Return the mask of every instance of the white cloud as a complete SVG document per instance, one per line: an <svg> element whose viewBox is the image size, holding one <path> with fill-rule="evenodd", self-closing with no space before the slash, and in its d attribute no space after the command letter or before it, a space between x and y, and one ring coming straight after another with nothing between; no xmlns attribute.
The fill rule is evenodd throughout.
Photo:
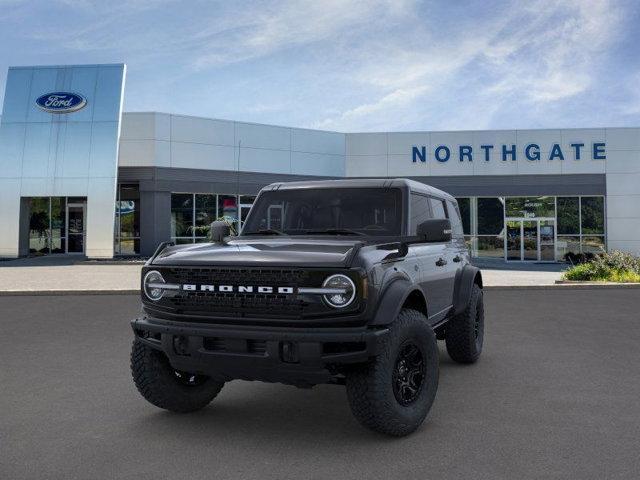
<svg viewBox="0 0 640 480"><path fill-rule="evenodd" d="M205 50L196 56L194 63L198 68L217 66L261 57L281 50L322 41L333 43L337 36L348 35L349 30L367 26L384 12L388 15L401 15L407 7L408 2L395 2L391 0L324 0L320 2L311 0L300 1L289 0L274 2L257 14L252 8L226 18L202 30L194 36L202 44L199 51Z"/></svg>
<svg viewBox="0 0 640 480"><path fill-rule="evenodd" d="M429 103L440 105L442 97L449 99L452 108L456 103L456 88L465 83L476 93L472 104L452 109L443 124L456 125L456 110L462 111L458 128L487 128L493 118L487 112L498 113L500 104L518 102L525 109L527 104L538 106L569 98L587 91L593 83L595 58L612 43L622 16L620 9L610 0L570 1L539 0L522 9L516 4L500 10L500 15L480 22L470 21L457 26L461 33L431 46L426 42L418 48L407 50L405 38L383 53L381 61L372 60L356 74L358 81L369 86L374 98L316 123L324 127L351 130L366 126L383 129L386 119L400 117L407 107L406 96L394 94L403 91L419 92L411 100L419 98L425 113L429 113ZM376 122L371 123L370 114L385 112ZM475 106L478 115L466 113ZM416 33L428 37L429 31ZM430 29L438 29L437 25L431 24ZM438 128L441 122L429 127Z"/></svg>
<svg viewBox="0 0 640 480"><path fill-rule="evenodd" d="M623 29L624 5L615 0L534 0L529 2L489 0L484 4L439 3L434 0L312 0L174 2L170 0L99 1L95 0L58 0L75 7L69 24L45 24L18 30L15 36L39 43L43 57L52 52L68 58L123 59L130 65L129 83L134 79L133 71L143 72L144 81L155 76L154 84L136 89L153 99L153 90L189 84L203 99L197 106L185 101L199 96L194 92L183 98L178 109L187 104L193 113L207 115L222 110L249 120L283 123L294 117L298 125L349 131L412 128L489 128L498 120L504 124L505 113L532 112L589 94L602 74L597 68ZM39 6L23 1L20 8L39 12ZM218 93L227 89L235 91L235 97Z"/></svg>
<svg viewBox="0 0 640 480"><path fill-rule="evenodd" d="M615 36L616 25L621 19L619 11L609 0L575 1L541 1L536 3L534 13L528 16L527 22L516 30L491 43L485 55L492 65L494 76L501 79L486 89L490 93L504 95L520 95L531 102L552 102L584 92L590 86L593 67L593 57L609 44Z"/></svg>
<svg viewBox="0 0 640 480"><path fill-rule="evenodd" d="M372 103L365 103L339 114L337 118L331 118L316 122L312 126L313 128L328 129L334 129L338 125L343 124L349 124L352 122L358 122L362 118L383 115L390 110L408 106L413 101L425 93L428 89L427 85L410 88L402 88L395 90Z"/></svg>

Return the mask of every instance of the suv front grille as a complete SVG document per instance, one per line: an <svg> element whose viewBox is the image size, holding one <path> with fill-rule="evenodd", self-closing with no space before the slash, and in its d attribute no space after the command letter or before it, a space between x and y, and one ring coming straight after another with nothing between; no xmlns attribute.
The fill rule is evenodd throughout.
<svg viewBox="0 0 640 480"><path fill-rule="evenodd" d="M173 309L176 313L202 315L212 314L217 316L277 318L300 318L306 315L316 313L325 313L329 310L318 296L312 297L295 294L236 293L238 292L201 291L198 289L194 291L181 290L163 298L162 304ZM202 285L256 286L272 287L293 287L296 292L298 287L309 286L320 286L327 273L297 269L216 268L194 268L182 267L164 269L162 273L167 283Z"/></svg>
<svg viewBox="0 0 640 480"><path fill-rule="evenodd" d="M285 286L301 286L308 282L310 275L309 271L297 269L257 269L217 268L172 268L167 270L167 282L183 283L216 284L244 285Z"/></svg>

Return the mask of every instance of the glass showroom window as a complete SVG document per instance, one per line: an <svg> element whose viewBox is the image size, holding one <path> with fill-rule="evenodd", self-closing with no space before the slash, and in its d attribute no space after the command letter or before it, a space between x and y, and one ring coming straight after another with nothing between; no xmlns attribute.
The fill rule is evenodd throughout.
<svg viewBox="0 0 640 480"><path fill-rule="evenodd" d="M456 198L462 222L462 224L465 241L472 255L475 255L474 251L475 251L473 231L473 225L472 214L475 204L474 198Z"/></svg>
<svg viewBox="0 0 640 480"><path fill-rule="evenodd" d="M221 195L211 194L172 193L171 200L171 238L177 244L207 242L211 223L216 220L225 220L230 224L234 235L239 231L240 223L238 212L238 205L240 209L241 219L243 223L255 198L254 196Z"/></svg>
<svg viewBox="0 0 640 480"><path fill-rule="evenodd" d="M232 228L232 234L237 235L239 227L238 202L238 197L235 195L218 195L218 203L217 214L218 218L227 222Z"/></svg>
<svg viewBox="0 0 640 480"><path fill-rule="evenodd" d="M505 216L512 218L555 218L555 197L545 196L539 197L509 197L505 199Z"/></svg>
<svg viewBox="0 0 640 480"><path fill-rule="evenodd" d="M494 198L477 198L477 256L481 257L504 258L504 198L500 197Z"/></svg>
<svg viewBox="0 0 640 480"><path fill-rule="evenodd" d="M41 254L66 253L66 197L34 197L29 199L29 250L31 254Z"/></svg>
<svg viewBox="0 0 640 480"><path fill-rule="evenodd" d="M177 244L194 243L194 233L193 229L194 221L194 194L173 193L171 196L171 225L170 227L172 240Z"/></svg>
<svg viewBox="0 0 640 480"><path fill-rule="evenodd" d="M582 197L557 197L557 210L558 232L557 244L558 258L563 258L568 253L600 253L605 251L605 212L604 197L594 196Z"/></svg>
<svg viewBox="0 0 640 480"><path fill-rule="evenodd" d="M211 223L216 220L216 195L212 194L195 194L195 207L193 227L194 238L194 242L207 242Z"/></svg>
<svg viewBox="0 0 640 480"><path fill-rule="evenodd" d="M49 197L40 197L29 199L30 209L29 242L29 252L35 254L49 254L51 245L51 206Z"/></svg>
<svg viewBox="0 0 640 480"><path fill-rule="evenodd" d="M122 184L118 186L115 217L115 233L114 250L116 255L136 255L140 253L140 198L138 186Z"/></svg>
<svg viewBox="0 0 640 480"><path fill-rule="evenodd" d="M600 253L605 251L605 212L604 197L580 197L581 238L581 248L583 253Z"/></svg>
<svg viewBox="0 0 640 480"><path fill-rule="evenodd" d="M557 197L557 255L560 260L568 253L580 253L580 202L579 197Z"/></svg>

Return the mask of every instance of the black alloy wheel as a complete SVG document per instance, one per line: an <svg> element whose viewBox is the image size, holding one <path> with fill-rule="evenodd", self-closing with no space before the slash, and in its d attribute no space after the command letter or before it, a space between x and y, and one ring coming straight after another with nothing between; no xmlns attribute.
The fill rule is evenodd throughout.
<svg viewBox="0 0 640 480"><path fill-rule="evenodd" d="M413 341L407 340L401 347L397 357L393 373L393 391L396 399L400 405L407 406L413 403L419 396L424 382L425 374L424 357L420 348Z"/></svg>

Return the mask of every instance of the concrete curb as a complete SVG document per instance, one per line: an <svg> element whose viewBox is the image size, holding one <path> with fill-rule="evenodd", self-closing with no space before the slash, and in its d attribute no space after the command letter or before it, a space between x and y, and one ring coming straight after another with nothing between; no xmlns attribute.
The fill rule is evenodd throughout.
<svg viewBox="0 0 640 480"><path fill-rule="evenodd" d="M557 285L583 285L612 286L612 285L616 286L620 286L639 287L640 283L636 282L612 282L590 281L583 281L561 280L556 280L555 283Z"/></svg>

